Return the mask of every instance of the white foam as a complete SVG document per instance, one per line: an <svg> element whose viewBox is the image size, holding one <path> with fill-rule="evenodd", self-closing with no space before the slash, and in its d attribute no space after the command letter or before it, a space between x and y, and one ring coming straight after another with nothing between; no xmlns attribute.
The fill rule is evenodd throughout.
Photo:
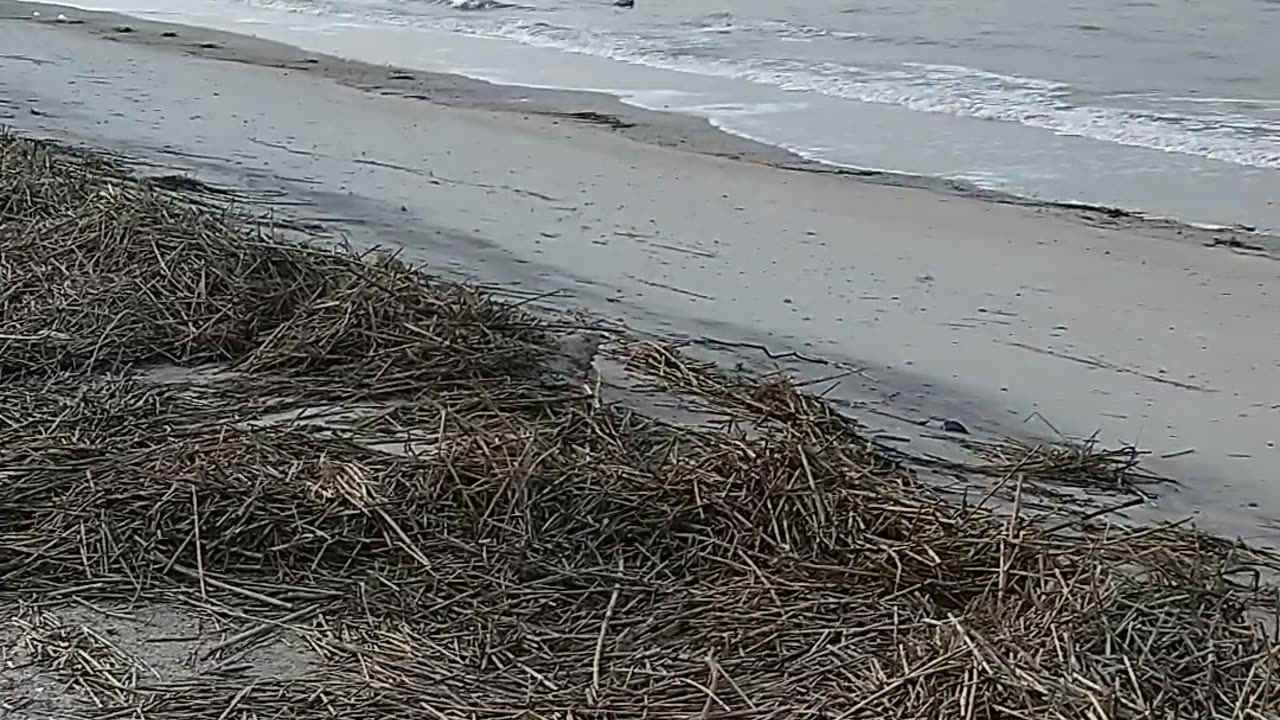
<svg viewBox="0 0 1280 720"><path fill-rule="evenodd" d="M509 18L474 21L443 19L430 22L433 28L469 35L508 39L524 44L693 74L737 79L799 92L812 92L853 101L894 105L917 111L1020 124L1060 134L1130 146L1203 157L1243 166L1280 169L1280 124L1238 113L1172 114L1094 105L1072 105L1070 86L1060 82L1001 74L955 65L904 64L897 70L874 70L835 63L809 63L792 60L725 60L671 51L669 42Z"/></svg>
<svg viewBox="0 0 1280 720"><path fill-rule="evenodd" d="M1133 96L1160 105L1161 110L1079 103L1069 85L1048 80L1003 74L955 65L904 64L890 69L872 69L831 62L810 62L788 59L728 59L700 51L709 48L714 52L721 32L750 31L750 27L738 26L729 12L710 16L675 42L670 37L652 38L586 28L566 27L505 14L467 13L469 17L401 14L393 8L335 4L352 0L321 2L295 0L223 0L190 5L238 5L243 9L270 9L332 20L445 31L476 37L514 41L521 44L695 75L733 79L800 93L814 93L838 99L900 107L919 112L1012 123L1062 135L1211 159L1244 167L1280 169L1280 120L1247 115L1225 102L1203 108L1185 101L1186 112L1168 110L1169 98ZM797 39L828 37L856 41L864 36L781 22L762 25L755 28ZM441 8L475 0L434 0ZM148 5L173 5L174 0L156 0ZM508 77L506 82L526 84L521 77ZM1110 102L1124 99L1114 94ZM813 138L815 146L825 139Z"/></svg>

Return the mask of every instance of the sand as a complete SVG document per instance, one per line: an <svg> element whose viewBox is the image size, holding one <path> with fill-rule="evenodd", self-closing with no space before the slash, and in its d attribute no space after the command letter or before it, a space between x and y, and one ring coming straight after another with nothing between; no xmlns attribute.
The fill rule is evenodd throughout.
<svg viewBox="0 0 1280 720"><path fill-rule="evenodd" d="M830 173L769 148L725 135L693 119L634 110L603 96L494 86L464 78L360 65L249 38L66 9L77 24L50 22L59 10L4 1L0 29L0 122L119 150L171 172L175 168L250 192L252 199L339 229L356 242L396 245L439 272L562 295L561 301L650 331L766 346L774 353L795 351L862 371L834 394L898 417L937 423L952 417L979 431L1103 436L1108 442L1137 443L1155 453L1151 465L1182 484L1153 503L1168 518L1194 513L1202 527L1273 544L1279 539L1280 492L1271 487L1280 461L1280 332L1275 321L1280 266L1268 253L1272 240L1248 237L1260 250L1225 247L1240 236L1095 211L1015 202L905 178Z"/></svg>

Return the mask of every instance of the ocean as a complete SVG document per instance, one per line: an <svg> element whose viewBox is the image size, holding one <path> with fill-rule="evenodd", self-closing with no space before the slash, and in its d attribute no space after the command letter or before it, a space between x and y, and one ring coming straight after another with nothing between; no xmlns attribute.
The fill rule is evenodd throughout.
<svg viewBox="0 0 1280 720"><path fill-rule="evenodd" d="M944 179L1041 199L1104 205L1197 223L1247 226L1280 232L1280 41L1280 0L1072 0L1056 3L1015 0L636 0L634 9L620 9L604 0L99 0L92 7L249 33L355 59L456 72L510 84L606 91L640 106L704 116L721 128L828 163Z"/></svg>

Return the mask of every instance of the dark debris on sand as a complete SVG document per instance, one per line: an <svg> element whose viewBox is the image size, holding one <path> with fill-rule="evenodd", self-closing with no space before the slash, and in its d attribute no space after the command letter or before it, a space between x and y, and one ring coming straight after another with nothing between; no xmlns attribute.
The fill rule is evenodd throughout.
<svg viewBox="0 0 1280 720"><path fill-rule="evenodd" d="M428 276L392 258L292 244L206 200L133 178L108 158L7 135L0 140L0 597L34 662L86 697L79 716L154 720L464 718L923 718L1266 719L1280 717L1271 557L1176 527L1122 529L1095 521L1056 525L946 502L861 436L856 424L784 380L734 379L653 343L620 341L608 351L637 376L700 399L753 427L685 428L639 414L545 371L560 332L516 304ZM92 626L62 627L48 615L73 602L119 614L157 603L183 606L236 623L206 654L223 663L185 678L160 677ZM263 677L230 660L245 647L284 632L301 639L320 660L301 672ZM1053 458L1009 459L1007 447L994 462L1010 477ZM1070 456L1057 469L1086 466Z"/></svg>

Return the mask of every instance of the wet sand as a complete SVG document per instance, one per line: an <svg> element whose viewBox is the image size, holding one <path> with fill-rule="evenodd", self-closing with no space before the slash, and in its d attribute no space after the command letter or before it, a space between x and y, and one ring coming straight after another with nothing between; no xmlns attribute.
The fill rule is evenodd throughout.
<svg viewBox="0 0 1280 720"><path fill-rule="evenodd" d="M605 96L496 86L455 76L408 72L321 57L252 38L64 9L77 24L50 22L59 9L4 1L0 8L0 123L111 148L160 166L251 191L253 200L339 228L355 242L391 244L440 272L541 292L561 291L565 302L650 331L717 339L800 353L861 370L834 392L888 414L915 420L959 419L976 430L1087 436L1097 431L1109 442L1136 443L1155 452L1152 467L1178 478L1183 487L1158 499L1158 510L1175 518L1194 512L1208 529L1275 542L1280 492L1272 488L1280 458L1280 334L1275 323L1280 265L1267 255L1270 239L1188 228L1097 210L1035 205L894 176L831 173L780 151L722 134L696 119L635 110Z"/></svg>

